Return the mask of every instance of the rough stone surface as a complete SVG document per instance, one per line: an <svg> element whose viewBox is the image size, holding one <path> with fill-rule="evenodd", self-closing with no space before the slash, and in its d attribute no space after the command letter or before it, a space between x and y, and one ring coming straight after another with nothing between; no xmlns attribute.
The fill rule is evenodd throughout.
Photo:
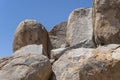
<svg viewBox="0 0 120 80"><path fill-rule="evenodd" d="M59 24L58 24L53 27L49 33L50 38L51 42L52 45L54 49L62 47L63 43L64 45L66 41L66 30L67 22L63 22Z"/></svg>
<svg viewBox="0 0 120 80"><path fill-rule="evenodd" d="M119 58L120 54L120 45L111 45L113 46L109 45L111 46L106 46L100 47L94 50L93 53L93 57L92 55L89 59L85 59L82 64L80 68L80 77L81 79L79 80L119 80L120 78L120 56Z"/></svg>
<svg viewBox="0 0 120 80"><path fill-rule="evenodd" d="M92 52L93 49L77 48L79 49L74 49L70 50L65 53L53 64L52 69L53 67L53 72L55 73L56 77L57 80L81 80L79 76L79 71L81 63L80 60L82 60L83 57L84 59L85 54L89 59L89 56Z"/></svg>
<svg viewBox="0 0 120 80"><path fill-rule="evenodd" d="M80 47L94 47L94 44L92 39L93 35L92 18L92 9L90 8L82 8L84 9L78 8L80 9L75 9L70 15L68 21L67 27L67 31L66 40L67 46L73 46L79 44L82 46Z"/></svg>
<svg viewBox="0 0 120 80"><path fill-rule="evenodd" d="M66 49L67 48L57 48L59 49L55 49L51 50L51 58L57 60L55 59L59 59L59 57L63 54Z"/></svg>
<svg viewBox="0 0 120 80"><path fill-rule="evenodd" d="M13 56L0 59L0 80L47 80L49 79L52 72L52 68L49 60L46 56L39 54L25 54L24 52L24 55L18 56Z"/></svg>
<svg viewBox="0 0 120 80"><path fill-rule="evenodd" d="M120 13L119 15L120 9L120 0L93 0L93 19L94 35L94 39L96 44L99 45L114 44L120 44Z"/></svg>
<svg viewBox="0 0 120 80"><path fill-rule="evenodd" d="M29 45L25 46L14 52L15 53L11 55L16 56L24 55L26 53L27 54L31 53L38 54L43 54L44 56L43 51L43 46L41 45L31 44L33 45Z"/></svg>
<svg viewBox="0 0 120 80"><path fill-rule="evenodd" d="M96 49L85 48L81 48L73 49L68 51L64 54L54 63L52 67L54 72L56 76L56 79L59 80L119 80L120 78L120 73L119 75L120 71L120 45L119 45L111 44L113 45L101 46Z"/></svg>
<svg viewBox="0 0 120 80"><path fill-rule="evenodd" d="M44 54L49 57L50 55L50 51L52 47L51 46L51 45L48 33L47 32L43 25L34 20L24 20L26 21L22 21L17 28L14 36L13 46L13 50L14 52L22 47L26 46L27 45L34 44L38 44L36 45L42 44L44 49Z"/></svg>
<svg viewBox="0 0 120 80"><path fill-rule="evenodd" d="M38 22L34 20L27 20L23 21L19 24L17 28L14 36L13 47L14 55L13 53L11 57L0 58L0 80L120 80L120 13L119 15L120 9L120 0L93 0L93 8L82 8L76 9L71 13L69 17L68 22L63 22L59 24L54 26L50 32L48 33L43 25Z"/></svg>

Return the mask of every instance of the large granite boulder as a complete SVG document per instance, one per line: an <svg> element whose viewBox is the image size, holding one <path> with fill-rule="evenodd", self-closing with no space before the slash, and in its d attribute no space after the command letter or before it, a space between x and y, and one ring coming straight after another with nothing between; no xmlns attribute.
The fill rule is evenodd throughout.
<svg viewBox="0 0 120 80"><path fill-rule="evenodd" d="M14 52L22 47L26 46L27 45L34 44L38 44L36 45L42 44L44 49L44 54L49 57L50 57L50 51L52 47L51 48L51 44L50 41L49 36L44 26L38 22L34 20L24 20L26 21L22 21L18 26L15 33L14 37L13 46L13 50Z"/></svg>
<svg viewBox="0 0 120 80"><path fill-rule="evenodd" d="M49 33L50 38L53 49L59 48L63 46L64 47L66 47L62 45L65 45L66 41L66 30L67 22L63 22L59 24L58 24L53 27Z"/></svg>
<svg viewBox="0 0 120 80"><path fill-rule="evenodd" d="M72 12L69 17L68 21L67 28L66 40L67 46L73 46L79 44L80 44L81 47L93 47L95 46L92 39L93 35L92 18L92 9L90 8L78 8L80 9L76 9L73 11Z"/></svg>
<svg viewBox="0 0 120 80"><path fill-rule="evenodd" d="M103 46L96 48L98 49L82 48L72 49L66 52L53 64L52 69L53 67L53 73L54 71L57 80L119 80L120 78L120 45L113 44L111 45Z"/></svg>
<svg viewBox="0 0 120 80"><path fill-rule="evenodd" d="M120 0L93 0L93 19L94 35L94 39L96 44L99 45L114 44L120 44L120 13L119 15L120 9Z"/></svg>
<svg viewBox="0 0 120 80"><path fill-rule="evenodd" d="M38 53L38 54L31 53L27 54L25 52L24 55L15 55L13 56L0 59L0 80L49 80L50 77L52 72L52 67L48 58L45 56Z"/></svg>

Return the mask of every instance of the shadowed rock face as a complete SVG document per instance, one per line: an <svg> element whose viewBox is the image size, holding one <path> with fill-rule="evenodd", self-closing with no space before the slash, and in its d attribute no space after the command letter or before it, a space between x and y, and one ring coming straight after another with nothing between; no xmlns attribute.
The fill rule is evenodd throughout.
<svg viewBox="0 0 120 80"><path fill-rule="evenodd" d="M67 22L63 22L59 24L58 24L53 27L49 33L50 38L51 42L52 45L54 49L59 48L63 45L65 45L66 39L66 30Z"/></svg>
<svg viewBox="0 0 120 80"><path fill-rule="evenodd" d="M94 34L94 38L95 42L97 45L112 44L112 43L116 44L120 44L120 13L119 15L120 9L120 0L93 0L93 18Z"/></svg>
<svg viewBox="0 0 120 80"><path fill-rule="evenodd" d="M92 38L93 34L92 19L92 9L90 8L82 8L84 9L78 8L80 9L75 9L70 15L68 21L67 27L66 42L68 46L73 46L79 44L82 46L80 47L94 47L94 44Z"/></svg>
<svg viewBox="0 0 120 80"><path fill-rule="evenodd" d="M47 32L43 25L37 22L38 21L30 20L24 20L26 21L22 21L17 28L14 36L13 46L13 50L14 52L22 47L26 46L27 45L34 44L38 44L36 45L42 44L44 49L44 54L49 57L50 51L52 47L51 46L50 40Z"/></svg>

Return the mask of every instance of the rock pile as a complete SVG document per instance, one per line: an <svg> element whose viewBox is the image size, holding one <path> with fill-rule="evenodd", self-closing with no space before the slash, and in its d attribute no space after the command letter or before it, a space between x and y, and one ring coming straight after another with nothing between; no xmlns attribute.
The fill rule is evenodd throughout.
<svg viewBox="0 0 120 80"><path fill-rule="evenodd" d="M34 20L26 20L21 22L17 28L14 36L13 45L13 49L14 55L13 53L11 57L0 58L0 80L120 80L120 13L119 15L120 7L120 0L93 0L93 8L83 8L75 9L75 10L71 12L69 17L68 22L63 22L53 27L53 29L49 32L47 32L47 31L43 25L38 22Z"/></svg>

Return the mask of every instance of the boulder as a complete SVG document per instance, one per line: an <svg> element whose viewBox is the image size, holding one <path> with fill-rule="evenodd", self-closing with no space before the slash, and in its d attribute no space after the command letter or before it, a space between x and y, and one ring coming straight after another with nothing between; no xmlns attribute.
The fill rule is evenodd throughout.
<svg viewBox="0 0 120 80"><path fill-rule="evenodd" d="M63 22L59 24L58 24L53 27L49 33L50 38L53 49L60 48L65 44L66 40L66 30L67 22ZM65 46L64 45L64 47L65 47Z"/></svg>
<svg viewBox="0 0 120 80"><path fill-rule="evenodd" d="M79 70L81 65L82 65L80 61L80 59L81 61L83 57L83 60L85 55L86 59L89 58L89 54L91 56L93 49L78 48L76 49L72 49L66 52L55 62L54 63L52 67L53 69L53 73L54 71L57 80L81 80L79 76Z"/></svg>
<svg viewBox="0 0 120 80"><path fill-rule="evenodd" d="M15 56L17 55L15 55L13 56L0 59L0 80L49 80L50 77L52 72L52 67L49 60L46 56L39 54L29 53L29 54L24 53L24 55Z"/></svg>
<svg viewBox="0 0 120 80"><path fill-rule="evenodd" d="M119 75L120 71L120 45L112 44L111 45L101 46L96 49L88 48L82 48L72 49L68 51L64 54L53 64L52 69L53 67L53 73L54 71L57 80L119 80L120 78L120 73Z"/></svg>
<svg viewBox="0 0 120 80"><path fill-rule="evenodd" d="M96 44L96 45L100 45L115 44L120 44L120 13L119 15L120 9L120 0L93 0L93 20L94 36L94 40Z"/></svg>
<svg viewBox="0 0 120 80"><path fill-rule="evenodd" d="M92 39L93 35L92 18L92 9L90 8L78 8L80 9L76 9L73 11L72 12L69 17L68 21L67 28L66 40L67 46L73 46L79 44L82 46L80 47L95 47L94 43Z"/></svg>
<svg viewBox="0 0 120 80"><path fill-rule="evenodd" d="M32 44L30 45L25 46L14 52L15 53L11 55L16 56L21 56L21 55L34 53L35 54L43 54L44 56L43 51L43 46L41 45Z"/></svg>
<svg viewBox="0 0 120 80"><path fill-rule="evenodd" d="M22 21L18 26L15 33L14 37L13 46L13 50L14 52L19 49L27 45L34 44L38 44L36 45L42 44L44 49L44 54L49 57L50 57L50 51L52 47L51 48L51 44L50 41L49 36L44 26L38 22L34 20L24 20L26 21Z"/></svg>

